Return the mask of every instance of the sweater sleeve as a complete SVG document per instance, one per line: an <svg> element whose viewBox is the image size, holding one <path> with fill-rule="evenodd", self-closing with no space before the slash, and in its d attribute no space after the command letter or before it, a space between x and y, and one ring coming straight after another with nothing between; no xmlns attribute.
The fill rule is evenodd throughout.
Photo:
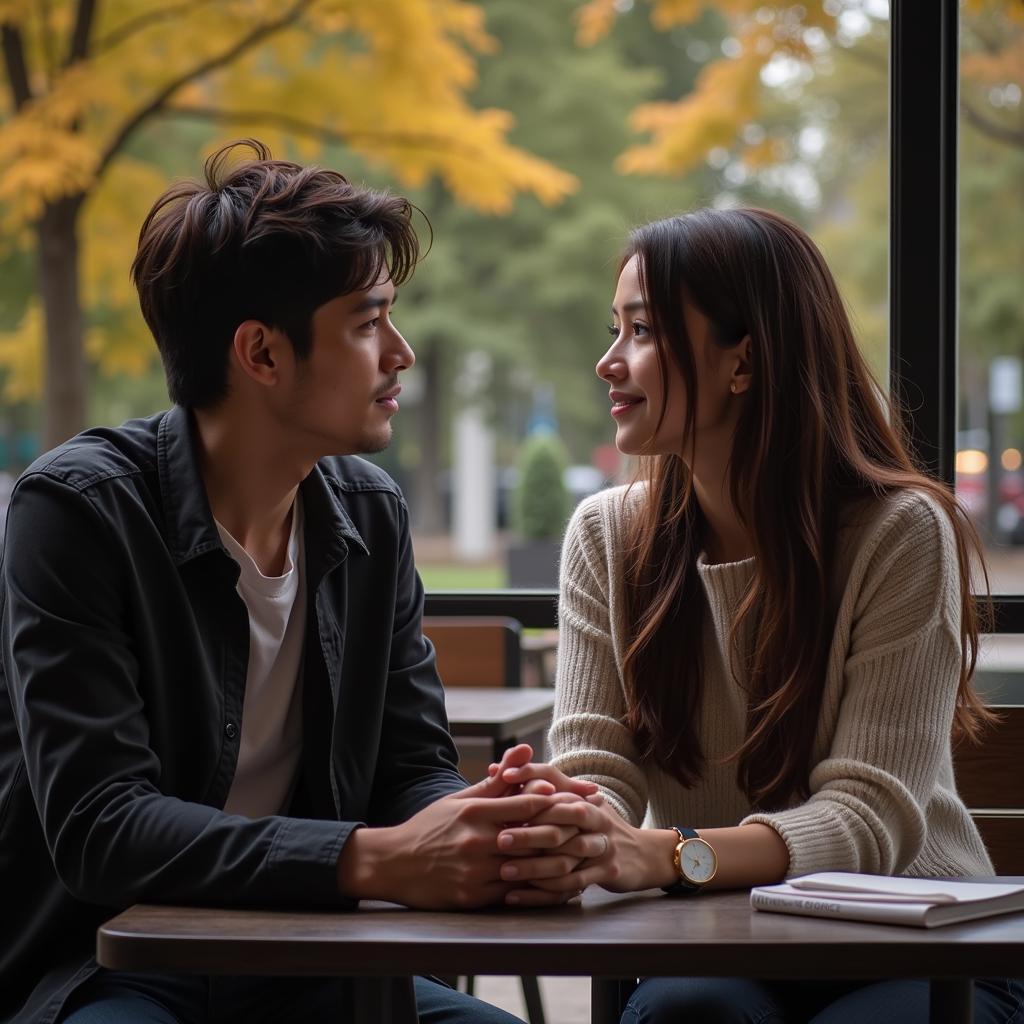
<svg viewBox="0 0 1024 1024"><path fill-rule="evenodd" d="M944 512L921 495L913 493L886 517L861 555L868 560L852 610L839 716L829 752L810 772L810 798L801 805L775 813L754 813L741 823L762 822L778 830L790 853L789 877L826 869L897 875L907 869L921 850L927 836L926 806L934 790L941 765L950 758L950 736L958 686L961 655L959 573L952 527Z"/></svg>
<svg viewBox="0 0 1024 1024"><path fill-rule="evenodd" d="M647 783L632 735L624 723L625 705L623 686L614 651L609 603L609 566L602 510L622 492L605 492L582 503L570 521L563 547L560 573L559 640L554 717L549 737L551 762L568 775L595 782L608 803L631 824L639 827L647 808Z"/></svg>

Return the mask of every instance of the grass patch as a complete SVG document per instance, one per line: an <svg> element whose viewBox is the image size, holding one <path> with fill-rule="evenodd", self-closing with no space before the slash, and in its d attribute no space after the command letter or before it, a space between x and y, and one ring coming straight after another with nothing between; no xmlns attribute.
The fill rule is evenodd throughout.
<svg viewBox="0 0 1024 1024"><path fill-rule="evenodd" d="M418 567L426 591L439 590L487 590L502 589L506 587L506 573L504 567L497 565L439 564L441 565L422 565Z"/></svg>

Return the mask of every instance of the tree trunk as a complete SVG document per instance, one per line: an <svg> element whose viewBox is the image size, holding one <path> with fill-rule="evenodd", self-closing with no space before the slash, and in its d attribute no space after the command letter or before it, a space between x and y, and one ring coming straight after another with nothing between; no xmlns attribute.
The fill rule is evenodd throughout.
<svg viewBox="0 0 1024 1024"><path fill-rule="evenodd" d="M45 326L45 341L42 443L46 450L59 444L83 428L86 420L87 383L83 336L83 321L79 290L79 265L78 216L84 196L76 195L63 198L47 205L37 225L39 262L38 267Z"/></svg>
<svg viewBox="0 0 1024 1024"><path fill-rule="evenodd" d="M414 518L420 533L435 536L444 532L442 497L439 486L442 427L441 388L443 363L439 339L434 338L417 359L423 378L423 391L418 410L418 420L420 455L416 469Z"/></svg>

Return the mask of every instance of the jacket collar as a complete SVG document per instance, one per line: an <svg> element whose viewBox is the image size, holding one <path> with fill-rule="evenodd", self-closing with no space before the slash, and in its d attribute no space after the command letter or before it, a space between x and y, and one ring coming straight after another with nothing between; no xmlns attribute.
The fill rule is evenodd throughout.
<svg viewBox="0 0 1024 1024"><path fill-rule="evenodd" d="M223 546L213 518L198 462L198 440L193 416L181 406L175 405L160 418L157 437L157 463L166 527L167 544L175 563L180 565L212 550L221 550ZM339 561L345 557L350 541L368 554L368 550L332 483L335 479L326 477L319 462L301 484L308 554L310 550L321 551L327 562Z"/></svg>

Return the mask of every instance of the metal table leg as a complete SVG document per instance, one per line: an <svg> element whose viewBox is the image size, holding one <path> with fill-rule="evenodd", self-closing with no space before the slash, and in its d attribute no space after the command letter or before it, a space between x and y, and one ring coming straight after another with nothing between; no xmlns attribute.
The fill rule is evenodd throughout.
<svg viewBox="0 0 1024 1024"><path fill-rule="evenodd" d="M591 1012L591 1024L619 1024L622 1012L630 996L637 986L637 979L603 978L593 977L592 981Z"/></svg>
<svg viewBox="0 0 1024 1024"><path fill-rule="evenodd" d="M353 981L353 1024L379 1024L382 1020L392 1024L419 1024L412 976L375 978L361 977Z"/></svg>
<svg viewBox="0 0 1024 1024"><path fill-rule="evenodd" d="M971 979L961 979L933 978L930 982L930 1007L929 1020L930 1024L971 1024L973 1017L973 983Z"/></svg>

